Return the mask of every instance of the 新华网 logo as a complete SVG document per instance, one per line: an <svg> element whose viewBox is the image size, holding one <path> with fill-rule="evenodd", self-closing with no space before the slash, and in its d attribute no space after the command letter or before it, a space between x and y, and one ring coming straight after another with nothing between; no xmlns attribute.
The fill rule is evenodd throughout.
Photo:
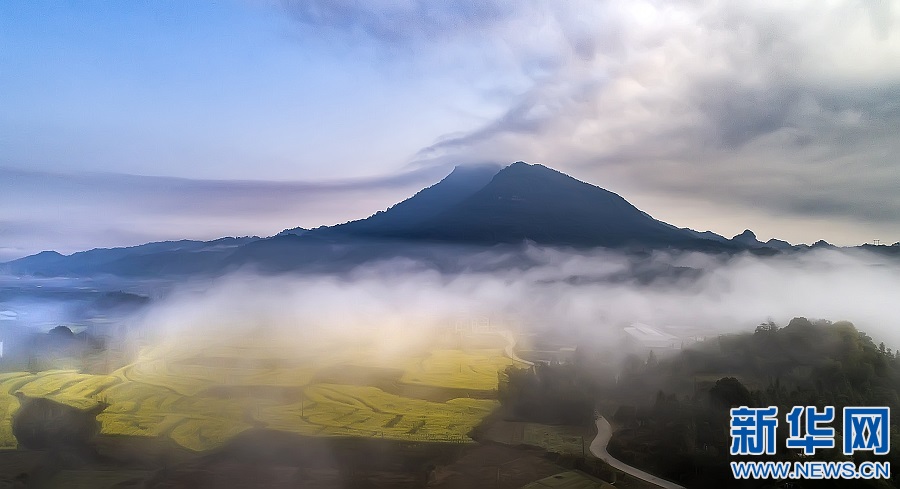
<svg viewBox="0 0 900 489"><path fill-rule="evenodd" d="M734 478L819 479L857 479L890 478L890 462L865 461L858 465L851 461L825 461L802 460L790 462L762 461L730 462ZM755 408L742 406L730 409L731 419L730 427L731 441L730 454L734 456L775 455L777 447L778 406ZM849 456L857 452L870 452L874 455L887 455L890 450L890 412L888 407L844 407L842 413L842 453ZM785 442L785 448L801 450L805 457L815 456L817 449L832 449L836 447L836 431L834 426L836 411L832 405L820 409L814 406L794 406L784 417L789 429L789 435Z"/></svg>

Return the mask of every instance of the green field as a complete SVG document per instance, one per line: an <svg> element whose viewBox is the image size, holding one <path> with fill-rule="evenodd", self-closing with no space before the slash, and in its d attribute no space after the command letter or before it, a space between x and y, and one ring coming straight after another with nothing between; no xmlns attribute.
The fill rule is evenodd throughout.
<svg viewBox="0 0 900 489"><path fill-rule="evenodd" d="M514 363L497 348L419 350L390 358L358 347L339 349L334 345L319 346L306 351L255 341L220 342L216 344L203 344L203 348L190 348L191 342L143 349L135 362L107 375L88 375L65 369L35 373L0 373L0 447L16 447L10 419L19 407L16 391L31 397L44 397L85 410L102 402L109 405L97 418L103 434L167 437L185 448L199 451L217 447L235 435L254 426L313 436L356 436L406 440L466 443L470 430L499 405L494 395L499 371ZM348 371L351 367L359 371L394 372L390 378L369 378L345 382L316 379L322 371ZM442 403L430 398L406 397L378 388L385 382L414 386L427 386L428 393L447 391ZM454 397L460 392L479 392L478 398Z"/></svg>

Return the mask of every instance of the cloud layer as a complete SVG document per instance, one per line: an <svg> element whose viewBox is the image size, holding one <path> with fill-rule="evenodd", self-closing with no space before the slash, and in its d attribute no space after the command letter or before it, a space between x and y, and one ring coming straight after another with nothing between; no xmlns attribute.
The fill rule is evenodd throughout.
<svg viewBox="0 0 900 489"><path fill-rule="evenodd" d="M858 242L862 228L885 241L900 234L900 168L895 156L900 150L895 128L900 127L900 7L888 0L720 2L710 0L567 2L481 2L476 10L453 1L434 9L425 1L373 2L323 0L283 3L304 28L327 32L348 42L369 42L396 57L417 57L420 65L439 77L451 66L459 77L483 88L485 100L505 107L479 127L446 136L419 152L417 163L522 160L542 162L600 184L607 183L671 206L694 205L715 214L715 208L755 213L755 223L771 222L766 236L791 230L784 217L831 219L839 233L818 227L821 236L844 242ZM660 216L687 225L703 225L704 217L675 209ZM811 241L814 229L806 229L805 238L787 237Z"/></svg>
<svg viewBox="0 0 900 489"><path fill-rule="evenodd" d="M495 327L544 332L605 342L611 347L621 340L622 327L640 321L684 338L734 332L748 332L769 318L784 326L793 316L852 321L861 329L892 347L900 346L899 314L894 304L900 285L895 264L863 252L819 250L796 256L766 258L744 255L728 259L696 253L657 253L649 257L631 257L612 252L578 253L534 246L525 252L533 266L498 269L484 266L506 259L494 250L469 259L470 271L445 275L427 266L389 261L362 266L343 276L314 274L267 276L240 273L206 284L182 286L150 310L144 320L150 332L182 342L191 337L203 342L211 331L216 335L256 332L282 339L284 343L301 345L311 340L369 339L387 349L400 343L437 337L441 329L486 320ZM686 266L703 273L679 278L666 273L649 282L637 271L662 270Z"/></svg>

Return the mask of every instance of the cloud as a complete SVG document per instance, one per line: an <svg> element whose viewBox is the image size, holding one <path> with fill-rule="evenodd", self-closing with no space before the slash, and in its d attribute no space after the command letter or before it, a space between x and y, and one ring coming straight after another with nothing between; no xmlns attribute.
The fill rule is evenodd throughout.
<svg viewBox="0 0 900 489"><path fill-rule="evenodd" d="M287 5L307 28L326 28L356 43L363 41L414 57L437 77L452 71L482 87L487 101L504 85L507 89L506 107L481 126L441 137L417 154L417 164L523 160L541 162L595 182L615 182L675 206L688 200L703 202L713 212L755 211L760 222L769 215L773 231L791 228L785 219L829 217L845 231L834 239L855 243L852 226L866 222L867 232L900 233L900 171L895 156L900 150L895 128L900 126L900 7L888 0L720 2L710 0L570 2L481 2L485 13L471 12L452 1L433 11L427 1L357 2L334 0Z"/></svg>
<svg viewBox="0 0 900 489"><path fill-rule="evenodd" d="M101 173L52 173L0 168L0 262L48 249L66 253L99 247L134 245L152 241L176 239L214 239L222 236L254 234L268 236L290 227L317 227L365 217L413 194L420 189L443 178L450 169L428 168L375 178L322 182L289 182L200 180Z"/></svg>
<svg viewBox="0 0 900 489"><path fill-rule="evenodd" d="M437 136L410 159L408 168L436 172L405 187L376 185L378 190L364 191L362 187L157 180L151 183L69 175L28 177L0 173L0 260L50 247L70 250L155 239L272 232L295 225L312 226L361 217L391 204L441 177L435 169L471 162L507 163L518 160L542 163L615 191L661 220L732 235L750 226L760 235L808 242L822 238L851 245L877 237L889 243L900 239L900 173L895 155L900 152L900 7L888 0L720 2L709 0L641 1L428 1L282 0L278 3L315 48L354 45L353 56L375 53L374 65L395 59L415 83L402 84L437 96L420 95L405 113L426 114L422 100L450 106L467 115L453 121L473 125ZM359 143L335 160L350 161L359 153L382 166L384 154ZM374 108L353 103L354 120L379 120ZM225 149L209 161L226 161L236 152ZM252 141L247 147L258 147L255 132L238 130ZM130 160L157 153L131 149ZM292 150L286 150L285 166L297 164ZM263 146L278 146L280 128ZM419 141L427 136L403 134L395 137ZM397 108L399 96L387 98L385 104ZM147 161L181 161L184 153L180 156ZM348 77L355 80L361 70L351 69Z"/></svg>
<svg viewBox="0 0 900 489"><path fill-rule="evenodd" d="M460 273L440 273L426 264L399 263L396 259L362 266L342 276L309 274L267 276L239 273L208 283L179 286L144 317L149 331L183 344L193 338L206 343L212 331L217 338L230 334L270 335L298 348L310 341L370 341L384 351L440 336L440 329L485 318L497 327L549 333L586 342L593 340L613 349L620 340L622 327L640 321L682 337L707 336L730 332L748 332L768 317L783 325L796 316L834 320L850 320L873 337L893 347L900 345L900 334L894 326L900 318L894 303L900 287L895 263L866 253L819 250L797 255L763 258L747 255L725 258L696 253L658 253L641 258L608 251L577 252L532 246L513 258L495 250L460 257L468 266ZM687 267L702 273L677 276L669 272ZM524 257L531 265L496 268L498 262L522 263Z"/></svg>
<svg viewBox="0 0 900 489"><path fill-rule="evenodd" d="M469 34L474 29L483 29L502 21L514 12L514 4L502 2L471 2L463 0L451 0L433 3L412 0L364 2L352 0L282 0L282 4L295 20L303 24L315 27L322 27L347 33L366 36L386 44L416 43L422 41L435 41Z"/></svg>

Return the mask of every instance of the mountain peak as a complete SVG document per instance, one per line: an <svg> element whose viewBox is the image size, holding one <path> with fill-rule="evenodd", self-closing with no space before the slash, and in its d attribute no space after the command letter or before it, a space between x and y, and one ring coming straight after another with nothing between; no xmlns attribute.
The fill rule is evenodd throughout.
<svg viewBox="0 0 900 489"><path fill-rule="evenodd" d="M817 241L810 246L813 248L835 248L835 246L831 244L824 240L819 240Z"/></svg>
<svg viewBox="0 0 900 489"><path fill-rule="evenodd" d="M496 173L502 169L501 165L493 163L474 163L468 164L456 165L448 176L443 179L442 181L454 175L458 176L464 174L488 172Z"/></svg>
<svg viewBox="0 0 900 489"><path fill-rule="evenodd" d="M309 232L309 230L301 227L296 227L292 228L286 229L277 234L276 236L284 236L289 235L300 236Z"/></svg>
<svg viewBox="0 0 900 489"><path fill-rule="evenodd" d="M765 244L767 246L771 248L783 250L791 249L793 246L792 244L786 241L774 238L770 238Z"/></svg>
<svg viewBox="0 0 900 489"><path fill-rule="evenodd" d="M481 188L431 218L421 221L398 232L384 234L397 238L478 243L512 243L526 241L558 245L595 246L660 246L679 245L700 240L684 231L656 220L639 210L615 193L579 180L543 165L518 161L500 170Z"/></svg>
<svg viewBox="0 0 900 489"><path fill-rule="evenodd" d="M754 248L770 248L776 250L787 250L793 247L789 242L773 238L764 243L757 239L755 233L748 229L746 229L741 233L733 237L732 241L743 246Z"/></svg>
<svg viewBox="0 0 900 489"><path fill-rule="evenodd" d="M501 172L506 173L512 173L514 174L519 173L539 175L556 175L565 177L569 179L575 180L575 179L559 171L540 164L530 164L523 161L518 161L511 164L502 169Z"/></svg>
<svg viewBox="0 0 900 489"><path fill-rule="evenodd" d="M501 168L498 164L469 164L456 166L448 175L436 184L421 190L411 197L392 206L386 210L378 212L367 218L316 230L320 232L372 236L395 236L432 219L468 198L491 181Z"/></svg>
<svg viewBox="0 0 900 489"><path fill-rule="evenodd" d="M763 247L766 245L759 241L756 236L755 233L748 229L745 229L743 232L733 237L732 241L741 245L752 248L758 248Z"/></svg>

